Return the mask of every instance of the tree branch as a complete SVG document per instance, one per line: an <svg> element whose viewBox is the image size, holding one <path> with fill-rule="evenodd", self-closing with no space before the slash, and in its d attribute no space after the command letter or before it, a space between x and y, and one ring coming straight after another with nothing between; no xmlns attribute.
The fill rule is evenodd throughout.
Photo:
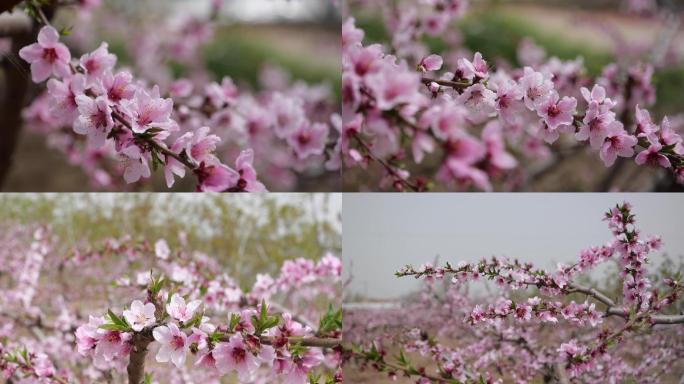
<svg viewBox="0 0 684 384"><path fill-rule="evenodd" d="M144 378L145 361L148 349L147 348L150 343L154 340L151 334L151 330L146 330L146 332L134 334L132 343L133 345L131 350L129 363L127 367L128 379L129 384L141 384Z"/></svg>

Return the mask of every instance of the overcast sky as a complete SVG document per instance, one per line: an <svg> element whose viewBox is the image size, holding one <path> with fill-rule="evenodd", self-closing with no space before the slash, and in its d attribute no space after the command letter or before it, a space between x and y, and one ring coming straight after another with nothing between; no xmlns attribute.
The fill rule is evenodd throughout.
<svg viewBox="0 0 684 384"><path fill-rule="evenodd" d="M224 0L223 14L228 15L233 18L246 22L261 22L270 21L278 19L295 20L311 20L321 16L322 13L330 0ZM205 14L209 8L210 0L205 0L201 1L195 0L177 0L177 12L189 12L199 14Z"/></svg>
<svg viewBox="0 0 684 384"><path fill-rule="evenodd" d="M664 252L677 257L684 255L684 195L677 194L440 194L343 194L343 255L345 275L353 274L350 292L359 293L374 298L386 299L398 297L416 289L419 283L413 279L398 279L392 274L404 265L433 261L439 254L441 262L462 260L475 261L484 256L509 256L536 263L540 267L554 268L558 261L575 261L580 250L610 241L611 235L601 217L607 209L617 203L626 200L633 203L638 225L643 234L660 234L665 245L653 261Z"/></svg>

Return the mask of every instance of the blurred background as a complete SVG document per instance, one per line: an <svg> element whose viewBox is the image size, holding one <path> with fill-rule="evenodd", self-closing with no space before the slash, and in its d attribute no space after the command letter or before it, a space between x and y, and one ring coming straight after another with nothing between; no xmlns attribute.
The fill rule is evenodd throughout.
<svg viewBox="0 0 684 384"><path fill-rule="evenodd" d="M517 51L523 42L533 42L544 50L548 57L557 57L563 60L573 60L581 56L589 76L597 76L608 63L620 63L651 62L655 68L653 79L657 91L656 104L649 107L654 121L660 121L666 114L675 127L683 127L684 117L684 32L684 1L677 0L470 0L466 13L445 36L424 39L432 52L439 53L445 50L445 41L461 42L463 47L471 51L480 51L492 67L521 67ZM534 191L594 191L609 172L594 151L579 151L528 187ZM385 43L389 40L377 2L362 0L348 0L345 14L356 18L356 25L365 31L364 45L376 42ZM644 191L681 189L663 174L655 177L653 169L638 167L629 162L613 184L615 191ZM345 190L353 189L358 182L351 172L345 174Z"/></svg>
<svg viewBox="0 0 684 384"><path fill-rule="evenodd" d="M134 73L158 84L166 84L170 78L190 76L197 67L206 67L210 76L219 83L224 76L231 76L239 87L256 89L265 81L294 82L300 80L331 93L334 104L338 105L341 74L340 45L340 11L331 1L309 0L223 0L220 12L213 21L215 27L212 32L205 31L211 11L212 0L101 0L101 4L90 12L72 13L68 7L56 15L58 25L71 26L71 35L65 39L72 49L75 57L93 49L103 41L109 42L109 50L118 56L117 68L135 66ZM29 191L72 192L85 191L90 180L59 151L49 148L45 135L24 129L20 133L12 168L0 190L18 192ZM201 41L199 56L187 57L182 62L159 58L163 56L157 45L174 26L181 28L178 45L170 48L182 50L187 40L211 38ZM298 190L339 190L337 175L332 174L323 179L301 181ZM167 190L161 174L153 175L153 182L143 186L144 190ZM188 179L177 184L174 190L186 191L192 190L194 183ZM5 83L0 73L0 91ZM187 21L197 19L195 24ZM134 64L130 58L137 57Z"/></svg>
<svg viewBox="0 0 684 384"><path fill-rule="evenodd" d="M216 261L245 288L251 287L257 273L277 274L283 261L300 257L317 260L329 252L339 256L341 252L341 194L266 194L258 196L243 195L147 194L29 194L1 194L0 199L0 229L21 226L46 225L60 240L60 244L51 254L51 258L71 258L77 249L84 250L102 247L107 239L121 239L130 237L132 242L146 242L152 245L159 239L165 239L171 250L180 248L181 243L187 244L182 248L205 254Z"/></svg>

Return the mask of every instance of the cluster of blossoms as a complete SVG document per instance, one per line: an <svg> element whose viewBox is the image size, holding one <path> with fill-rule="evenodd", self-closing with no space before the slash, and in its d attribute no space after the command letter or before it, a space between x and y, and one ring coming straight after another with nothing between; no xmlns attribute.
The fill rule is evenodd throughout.
<svg viewBox="0 0 684 384"><path fill-rule="evenodd" d="M356 27L354 17L347 18L342 27L343 62L343 102L341 150L346 166L366 169L372 162L381 166L383 176L379 185L421 191L432 187L432 178L448 188L491 190L496 180L503 189L520 188L531 176L525 173L525 167L548 161L552 154L549 146L556 142L568 144L574 137L573 150L577 151L586 145L597 152L607 167L612 166L618 157L634 158L637 165L647 164L669 169L679 182L684 182L684 170L682 138L667 118L659 125L652 122L648 111L641 107L655 103L655 92L651 84L653 66L638 63L622 70L615 64L607 65L598 78L587 77L581 60L563 61L554 57L547 60L537 46L521 45L522 68L512 69L502 65L494 71L478 51L472 56L456 45L444 55L429 54L416 29L429 34L433 24L414 20L423 12L444 14L440 20L447 20L454 15L447 3L456 3L455 9L463 10L463 2L429 1L427 11L410 1L397 3L385 11L389 32L394 31L390 55L387 48L379 44L363 45L364 31ZM449 70L437 74L444 66Z"/></svg>
<svg viewBox="0 0 684 384"><path fill-rule="evenodd" d="M187 354L197 354L195 365L209 376L218 376L236 373L241 382L252 382L261 366L269 366L274 376L282 377L282 383L306 383L313 369L325 363L321 348L333 348L339 343L339 339L314 337L315 331L293 320L291 314L283 313L279 317L271 316L265 302L258 307L231 314L224 325L215 326L200 308L201 300L186 301L182 296L174 293L163 308L160 301L149 302L133 301L121 318L110 311L106 317L90 317L89 322L75 330L79 353L92 357L97 367L120 360L129 367L129 378L135 361L131 354L144 352L148 344L155 340L159 345L155 361L162 363L171 363L180 369L186 362ZM320 331L326 334L337 330L327 329ZM151 294L156 295L156 288L150 288Z"/></svg>
<svg viewBox="0 0 684 384"><path fill-rule="evenodd" d="M257 178L257 169L275 189L295 189L299 173L324 178L338 167L332 162L326 166L326 159L330 159L328 140L334 140L331 130L337 119L327 85L311 86L301 82L291 84L286 74L277 69L268 69L262 77L263 91L253 92L238 86L227 76L220 83L209 81L210 75L198 59L202 45L212 37L211 22L191 18L159 40L157 31L141 30L131 53L135 60L132 69L116 70L117 57L109 52L107 43L101 43L97 49L74 60L54 28L46 25L39 33L38 42L22 49L19 56L31 64L31 77L37 84L49 79L46 92L40 94L23 114L29 128L48 135L50 145L64 152L71 163L78 165L89 175L95 186L111 189L121 187L118 175L130 184L151 177L151 169L162 168L168 188L173 186L177 177L183 178L187 173L195 175L197 191L233 191L262 192L267 190ZM174 60L188 67L188 78L174 79L167 75L165 60ZM219 160L225 157L236 158L231 167ZM214 1L212 16L216 15L221 1ZM76 39L87 40L76 31ZM158 85L149 86L150 80Z"/></svg>
<svg viewBox="0 0 684 384"><path fill-rule="evenodd" d="M606 245L581 250L577 263L570 265L559 264L556 271L550 272L516 260L500 258L436 267L428 263L416 268L408 266L397 272L396 276L413 276L424 281L423 291L406 299L404 303L388 307L353 305L345 307L345 338L354 346L346 351L345 358L362 368L386 372L393 376L402 374L416 377L421 382L445 383L455 379L461 382L529 382L542 378L548 382L594 382L609 378L615 382L632 379L647 383L661 382L663 375L674 373L669 365L684 355L682 344L684 316L676 314L684 288L678 276L653 276L647 271L648 255L661 247L659 237L642 237L636 228L631 206L625 202L606 213L605 218L614 236ZM605 261L614 261L619 267L618 278L621 285L607 284L614 292L578 283L581 272L591 271ZM492 282L504 291L500 297L483 304L479 298L469 297L468 284L474 282ZM419 364L409 357L414 352L423 357ZM398 349L402 352L393 359L388 352ZM524 290L535 290L533 295L525 297ZM585 296L582 302L575 301L575 295ZM641 355L645 357L635 362L632 357Z"/></svg>
<svg viewBox="0 0 684 384"><path fill-rule="evenodd" d="M68 126L72 125L75 133L87 136L89 148L99 149L109 144L124 160L125 166L123 177L130 184L151 176L150 165L155 168L162 164L169 188L173 184L176 176L184 177L187 168L195 174L198 180L197 189L203 191L263 191L263 185L256 180L256 173L252 167L253 151L247 150L239 156L234 170L220 162L214 153L219 137L211 134L208 127L194 132L187 132L177 137L171 145L166 142L172 134L179 131L178 123L172 119L173 101L168 98L161 98L158 86L147 89L133 78L128 71L113 73L116 57L108 52L105 42L98 49L81 57L78 66L71 64L71 55L67 47L59 42L59 34L52 26L44 26L39 33L38 42L22 49L19 55L30 64L33 81L39 83L53 76L48 82L52 117Z"/></svg>
<svg viewBox="0 0 684 384"><path fill-rule="evenodd" d="M260 275L252 290L243 290L226 272L226 268L205 254L185 251L185 235L179 234L181 247L173 250L165 240L136 242L131 236L104 240L101 246L87 246L64 257L54 255L60 241L46 228L9 225L1 230L3 247L0 253L6 262L0 268L0 320L0 376L17 383L83 383L123 379L127 374L131 382L158 382L181 383L190 381L219 382L225 374L248 382L331 383L340 380L338 347L341 336L341 311L331 309L338 305L341 270L339 259L329 254L316 262L300 259L285 261L278 276ZM127 307L110 311L104 316L91 316L82 309L82 302L99 297L138 296L142 293L145 297L128 303ZM81 283L72 278L77 271L79 276L91 276L100 281L113 280L116 284L94 284L84 294ZM150 359L168 363L145 367L145 352L150 349ZM20 275L11 272L30 264L30 273ZM151 275L150 269L161 270L166 278ZM195 356L194 364L189 364L190 356ZM92 362L84 360L84 355L92 358ZM44 252L54 252L48 258Z"/></svg>

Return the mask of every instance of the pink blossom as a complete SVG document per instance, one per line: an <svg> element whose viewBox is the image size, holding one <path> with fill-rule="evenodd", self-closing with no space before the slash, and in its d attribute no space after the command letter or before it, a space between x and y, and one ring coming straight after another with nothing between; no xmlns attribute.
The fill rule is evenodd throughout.
<svg viewBox="0 0 684 384"><path fill-rule="evenodd" d="M676 154L680 155L684 155L683 139L681 135L675 132L675 131L671 126L669 119L666 117L664 117L661 123L660 132L660 139L663 145L668 146L673 146L673 150Z"/></svg>
<svg viewBox="0 0 684 384"><path fill-rule="evenodd" d="M167 362L171 361L176 367L180 368L185 363L186 355L189 350L189 344L187 341L187 336L174 323L169 323L168 326L162 326L156 327L153 331L153 338L160 344L160 348L156 355L156 362Z"/></svg>
<svg viewBox="0 0 684 384"><path fill-rule="evenodd" d="M465 91L458 97L458 101L462 103L468 110L472 114L466 117L476 122L483 120L495 111L496 99L496 94L487 88L482 83L477 83L465 89Z"/></svg>
<svg viewBox="0 0 684 384"><path fill-rule="evenodd" d="M221 140L217 135L211 134L210 135L211 129L205 126L200 128L193 132L188 132L184 135L187 141L185 147L186 153L188 157L197 163L205 162L210 163L218 162L218 160L214 154L217 145Z"/></svg>
<svg viewBox="0 0 684 384"><path fill-rule="evenodd" d="M551 96L551 93L554 88L551 80L543 74L535 71L530 67L525 67L523 77L518 81L523 92L523 98L525 106L530 110L536 110L538 106L545 102L546 99Z"/></svg>
<svg viewBox="0 0 684 384"><path fill-rule="evenodd" d="M99 80L105 72L110 72L116 64L117 58L116 56L108 52L108 45L106 42L102 42L100 46L95 51L83 55L80 59L80 65L85 71L87 83L92 84Z"/></svg>
<svg viewBox="0 0 684 384"><path fill-rule="evenodd" d="M576 340L572 340L568 342L561 344L557 351L566 356L563 357L575 358L585 352L585 348L578 346Z"/></svg>
<svg viewBox="0 0 684 384"><path fill-rule="evenodd" d="M652 142L657 141L657 133L659 129L658 125L654 124L651 119L650 114L647 109L641 109L637 104L635 108L636 126L635 135L638 137L642 137Z"/></svg>
<svg viewBox="0 0 684 384"><path fill-rule="evenodd" d="M128 339L132 336L128 333L99 329L98 331L101 335L97 343L95 350L95 355L107 361L111 361L125 356L129 351Z"/></svg>
<svg viewBox="0 0 684 384"><path fill-rule="evenodd" d="M107 101L104 97L98 97L94 99L84 95L77 95L76 101L80 115L74 124L73 128L76 133L87 135L89 140L90 145L94 148L98 148L104 145L106 138L113 126L112 111Z"/></svg>
<svg viewBox="0 0 684 384"><path fill-rule="evenodd" d="M618 156L629 157L633 156L634 152L634 147L637 143L637 138L629 134L625 131L621 122L617 121L614 121L609 124L606 130L606 136L601 147L600 156L604 163L607 167L612 166Z"/></svg>
<svg viewBox="0 0 684 384"><path fill-rule="evenodd" d="M427 134L418 130L412 140L412 152L414 159L417 163L421 163L426 153L430 153L434 151L435 147L435 143L433 139Z"/></svg>
<svg viewBox="0 0 684 384"><path fill-rule="evenodd" d="M205 90L208 99L215 108L224 108L225 106L234 104L238 95L238 90L233 81L230 77L224 77L221 84L215 83L215 82L208 85Z"/></svg>
<svg viewBox="0 0 684 384"><path fill-rule="evenodd" d="M37 83L44 81L53 74L58 77L67 77L71 75L71 71L69 64L71 57L69 49L63 44L59 42L59 33L52 26L45 26L39 31L37 43L32 44L23 48L19 52L19 56L26 61L31 64L32 80Z"/></svg>
<svg viewBox="0 0 684 384"><path fill-rule="evenodd" d="M367 76L366 82L375 97L376 107L381 110L389 110L402 104L409 103L417 97L418 89L420 85L420 79L418 75L413 73L403 71L396 73L393 71L385 70L378 73Z"/></svg>
<svg viewBox="0 0 684 384"><path fill-rule="evenodd" d="M518 101L523 98L523 92L520 88L517 83L511 80L499 82L496 95L496 109L503 121L508 122L513 122L516 117L521 110L522 104Z"/></svg>
<svg viewBox="0 0 684 384"><path fill-rule="evenodd" d="M224 374L236 371L241 380L246 380L258 369L259 363L254 355L252 354L243 341L242 336L236 334L231 337L228 342L221 342L214 348L213 355L216 360L219 371Z"/></svg>
<svg viewBox="0 0 684 384"><path fill-rule="evenodd" d="M52 377L56 374L56 369L52 362L47 355L43 353L39 353L35 358L33 362L33 368L36 374L40 378L47 378Z"/></svg>
<svg viewBox="0 0 684 384"><path fill-rule="evenodd" d="M604 141L608 133L609 128L615 120L614 119L614 114L610 113L601 113L599 105L595 103L589 105L579 130L575 136L577 140L589 140L590 144L593 148L600 148Z"/></svg>
<svg viewBox="0 0 684 384"><path fill-rule="evenodd" d="M313 155L319 155L324 152L328 134L328 125L321 123L304 123L287 137L288 144L293 148L299 159L305 159Z"/></svg>
<svg viewBox="0 0 684 384"><path fill-rule="evenodd" d="M455 74L456 78L460 79L464 79L474 81L481 79L486 79L489 77L488 70L488 66L486 62L482 57L481 52L475 52L474 58L472 62L467 59L462 58L458 61L457 70Z"/></svg>
<svg viewBox="0 0 684 384"><path fill-rule="evenodd" d="M323 361L323 355L320 349L309 348L303 352L301 356L293 357L289 372L285 374L284 382L288 384L306 384L308 381L308 374L312 369Z"/></svg>
<svg viewBox="0 0 684 384"><path fill-rule="evenodd" d="M270 102L270 109L274 117L274 130L277 136L281 138L285 138L291 135L304 124L306 123L305 114L302 103L300 100L286 96L281 93L277 92L273 96Z"/></svg>
<svg viewBox="0 0 684 384"><path fill-rule="evenodd" d="M429 126L436 137L443 140L455 139L462 135L466 123L465 120L466 112L464 108L459 105L452 103L446 103L446 104L429 108L421 117L421 124Z"/></svg>
<svg viewBox="0 0 684 384"><path fill-rule="evenodd" d="M252 149L246 149L248 150L243 150L237 158L235 166L240 178L237 182L238 189L248 192L253 192L258 193L267 191L266 187L258 180L256 171L253 167L254 153Z"/></svg>
<svg viewBox="0 0 684 384"><path fill-rule="evenodd" d="M147 159L140 149L137 145L132 145L125 148L121 153L126 156L125 168L124 173L124 178L127 183L132 183L137 181L141 178L147 178L151 175Z"/></svg>
<svg viewBox="0 0 684 384"><path fill-rule="evenodd" d="M140 300L133 301L129 310L124 310L123 315L134 331L138 332L142 331L142 329L155 323L155 308L154 304L150 303L143 304Z"/></svg>
<svg viewBox="0 0 684 384"><path fill-rule="evenodd" d="M662 150L662 145L659 143L651 143L651 145L646 149L640 152L635 158L636 164L641 165L647 164L651 165L658 166L665 168L670 168L671 164L670 160L664 155L659 152Z"/></svg>
<svg viewBox="0 0 684 384"><path fill-rule="evenodd" d="M159 239L155 244L155 254L159 259L166 260L168 259L170 254L170 250L167 243L164 239Z"/></svg>
<svg viewBox="0 0 684 384"><path fill-rule="evenodd" d="M443 64L443 60L441 56L433 54L422 59L418 66L418 70L422 72L431 71L436 71L441 68Z"/></svg>
<svg viewBox="0 0 684 384"><path fill-rule="evenodd" d="M431 13L424 16L421 25L425 33L431 36L437 36L443 32L447 26L449 21L447 14L439 12L434 12L436 13Z"/></svg>
<svg viewBox="0 0 684 384"><path fill-rule="evenodd" d="M100 78L101 82L93 86L96 93L106 95L111 102L117 103L123 100L130 100L135 96L136 88L132 83L132 76L129 72L125 71L120 72L114 75L110 71L106 71Z"/></svg>
<svg viewBox="0 0 684 384"><path fill-rule="evenodd" d="M374 44L366 47L356 46L352 47L348 52L346 64L354 75L358 77L363 78L381 71L383 66L381 59L383 55L383 47L379 44Z"/></svg>
<svg viewBox="0 0 684 384"><path fill-rule="evenodd" d="M615 106L617 104L610 99L606 97L606 92L605 88L597 84L595 84L590 92L586 87L580 87L580 91L583 97L588 104L596 103L604 108L603 112Z"/></svg>
<svg viewBox="0 0 684 384"><path fill-rule="evenodd" d="M172 98L185 98L191 96L194 89L194 85L191 79L182 78L176 80L170 85L169 92Z"/></svg>
<svg viewBox="0 0 684 384"><path fill-rule="evenodd" d="M200 164L199 168L194 171L198 178L198 191L209 192L223 192L236 185L240 177L239 173L223 164L208 164L204 162Z"/></svg>
<svg viewBox="0 0 684 384"><path fill-rule="evenodd" d="M523 320L527 321L531 319L531 317L532 311L530 306L522 304L517 304L515 309L514 311L514 315L516 319Z"/></svg>
<svg viewBox="0 0 684 384"><path fill-rule="evenodd" d="M173 318L181 322L187 322L193 318L195 312L199 307L202 301L198 300L193 300L186 304L185 299L178 294L174 294L171 298L170 302L166 306L166 310L169 315Z"/></svg>
<svg viewBox="0 0 684 384"><path fill-rule="evenodd" d="M506 147L503 136L501 127L497 120L494 120L486 125L482 132L482 140L486 148L487 152L486 156L489 161L495 168L500 170L513 168L517 166L517 161L511 154L506 151Z"/></svg>
<svg viewBox="0 0 684 384"><path fill-rule="evenodd" d="M364 32L355 26L355 21L353 17L348 17L342 25L342 45L343 49L351 45L358 44L362 41L364 36Z"/></svg>
<svg viewBox="0 0 684 384"><path fill-rule="evenodd" d="M170 99L163 99L159 97L159 89L155 86L151 93L139 88L136 92L132 100L126 100L121 104L132 118L131 124L133 132L138 133L142 133L152 128L170 129L173 125L170 118L173 107L173 101Z"/></svg>
<svg viewBox="0 0 684 384"><path fill-rule="evenodd" d="M53 100L50 110L54 117L60 122L66 124L71 125L78 116L78 105L76 101L76 96L83 95L85 88L85 80L82 74L77 74L70 78L64 78L63 80L51 79L47 82L47 88L49 93Z"/></svg>
<svg viewBox="0 0 684 384"><path fill-rule="evenodd" d="M196 362L195 365L200 368L212 372L216 370L216 359L214 358L213 351L209 351L201 355Z"/></svg>
<svg viewBox="0 0 684 384"><path fill-rule="evenodd" d="M570 125L573 121L573 116L578 101L574 98L565 96L559 102L559 94L553 90L547 100L541 103L537 109L539 116L543 118L549 128L554 129L562 125Z"/></svg>
<svg viewBox="0 0 684 384"><path fill-rule="evenodd" d="M78 327L75 333L79 353L85 356L92 354L94 351L98 342L102 336L100 332L98 332L100 326L106 322L102 317L89 316L89 322Z"/></svg>
<svg viewBox="0 0 684 384"><path fill-rule="evenodd" d="M495 304L494 308L494 312L499 315L506 315L510 312L512 303L512 301L508 299L501 299Z"/></svg>

